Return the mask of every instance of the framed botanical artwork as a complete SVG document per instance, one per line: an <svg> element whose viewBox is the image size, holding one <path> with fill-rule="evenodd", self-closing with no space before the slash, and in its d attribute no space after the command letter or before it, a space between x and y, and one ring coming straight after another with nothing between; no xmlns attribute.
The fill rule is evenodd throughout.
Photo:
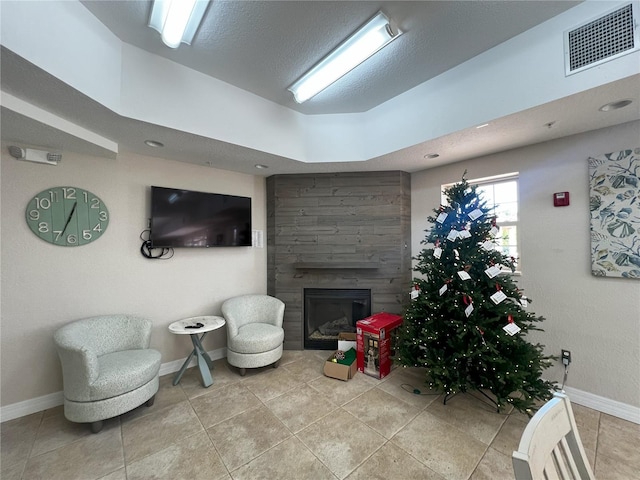
<svg viewBox="0 0 640 480"><path fill-rule="evenodd" d="M617 277L640 280L640 148L624 150L589 158L590 194L590 215L592 274L596 276Z"/></svg>

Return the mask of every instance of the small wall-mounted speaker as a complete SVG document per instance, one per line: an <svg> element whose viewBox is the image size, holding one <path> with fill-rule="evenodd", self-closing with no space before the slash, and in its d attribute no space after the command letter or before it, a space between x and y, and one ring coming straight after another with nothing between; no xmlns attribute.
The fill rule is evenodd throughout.
<svg viewBox="0 0 640 480"><path fill-rule="evenodd" d="M9 146L9 151L10 155L19 160L27 161L52 165L57 165L61 160L63 156L59 153L53 153L45 151L28 148L23 148L15 146Z"/></svg>

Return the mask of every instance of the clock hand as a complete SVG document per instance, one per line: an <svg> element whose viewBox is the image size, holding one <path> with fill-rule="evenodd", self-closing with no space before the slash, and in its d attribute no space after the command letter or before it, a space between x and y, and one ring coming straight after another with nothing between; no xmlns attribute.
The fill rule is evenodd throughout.
<svg viewBox="0 0 640 480"><path fill-rule="evenodd" d="M66 222L62 232L61 235L64 235L64 231L65 232L67 227L70 222L71 218L73 215L77 206L77 201L76 201L73 206L71 211Z"/></svg>

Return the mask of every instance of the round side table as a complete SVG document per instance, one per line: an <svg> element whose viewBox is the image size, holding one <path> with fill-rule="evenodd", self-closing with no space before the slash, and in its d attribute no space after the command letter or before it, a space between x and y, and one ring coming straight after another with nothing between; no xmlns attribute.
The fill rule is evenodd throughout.
<svg viewBox="0 0 640 480"><path fill-rule="evenodd" d="M196 355L197 364L201 375L203 386L208 387L212 385L213 381L211 375L212 361L201 342L208 332L215 330L224 326L226 322L224 318L216 316L198 316L176 321L170 324L168 328L171 333L179 335L190 335L192 343L194 348L187 358L182 366L175 376L173 382L174 387L179 383L193 356Z"/></svg>

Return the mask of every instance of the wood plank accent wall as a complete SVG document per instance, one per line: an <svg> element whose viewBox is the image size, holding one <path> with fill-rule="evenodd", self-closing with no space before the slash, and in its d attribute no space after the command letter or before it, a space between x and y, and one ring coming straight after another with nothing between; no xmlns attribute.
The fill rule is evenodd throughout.
<svg viewBox="0 0 640 480"><path fill-rule="evenodd" d="M303 349L303 288L369 288L372 293L372 313L383 311L401 314L409 295L411 281L410 228L410 174L399 171L319 174L275 175L267 178L267 228L268 294L275 296L285 302L285 349Z"/></svg>

